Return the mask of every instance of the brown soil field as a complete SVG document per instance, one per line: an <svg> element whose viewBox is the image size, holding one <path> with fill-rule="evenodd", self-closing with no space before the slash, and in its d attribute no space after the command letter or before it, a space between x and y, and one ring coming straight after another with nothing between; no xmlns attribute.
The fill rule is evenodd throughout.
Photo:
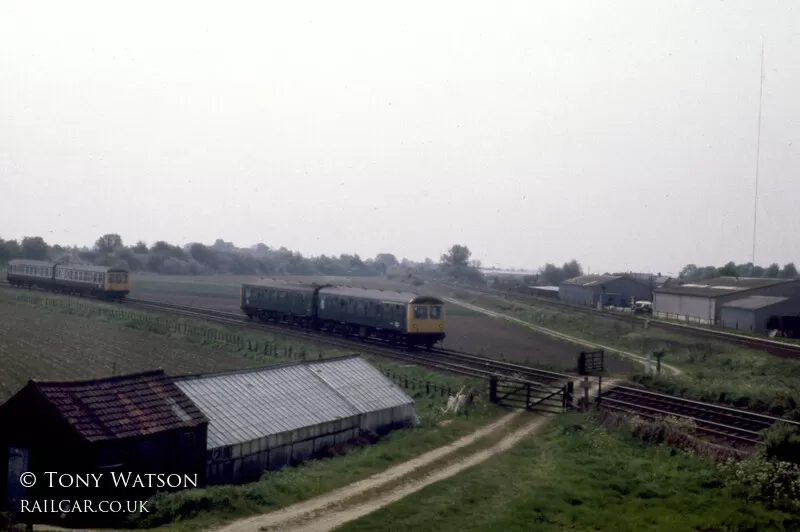
<svg viewBox="0 0 800 532"><path fill-rule="evenodd" d="M579 355L582 349L579 345L548 336L509 322L486 316L449 316L448 321L448 336L445 340L445 348L477 354L494 358L502 358L508 361L513 361L547 364L560 371L576 369ZM606 355L605 366L609 372L629 372L633 366L631 362Z"/></svg>
<svg viewBox="0 0 800 532"><path fill-rule="evenodd" d="M58 313L49 312L19 304L0 302L0 402L5 400L24 386L29 379L52 380L76 380L109 377L115 374L132 373L160 368L173 375L245 368L264 364L234 354L208 349L121 325Z"/></svg>

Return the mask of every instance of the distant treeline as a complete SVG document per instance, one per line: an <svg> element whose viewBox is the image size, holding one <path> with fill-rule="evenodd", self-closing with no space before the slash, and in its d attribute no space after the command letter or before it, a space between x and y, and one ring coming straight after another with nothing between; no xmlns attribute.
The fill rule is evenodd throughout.
<svg viewBox="0 0 800 532"><path fill-rule="evenodd" d="M119 234L106 234L97 239L92 249L47 244L42 237L25 237L21 241L0 239L0 263L5 263L12 259L21 258L36 260L66 260L91 264L126 268L131 271L141 271L177 275L198 275L220 273L247 275L297 275L364 276L393 275L416 284L421 284L418 274L428 273L481 280L481 274L467 263L471 254L466 246L453 246L448 254L442 256L438 265L431 258L419 263L405 259L399 260L391 253L382 253L373 258L362 259L358 254L342 254L337 257L331 256L304 257L301 253L283 248L274 249L262 243L246 248L239 248L221 239L209 246L195 242L181 247L160 240L149 246L141 240L132 246L126 246Z"/></svg>
<svg viewBox="0 0 800 532"><path fill-rule="evenodd" d="M688 281L697 281L721 277L744 277L777 278L791 279L798 278L798 271L793 262L786 264L781 268L776 262L766 267L758 266L754 266L753 263L737 264L732 261L720 267L709 266L699 267L694 264L686 265L681 271L679 275L681 279Z"/></svg>

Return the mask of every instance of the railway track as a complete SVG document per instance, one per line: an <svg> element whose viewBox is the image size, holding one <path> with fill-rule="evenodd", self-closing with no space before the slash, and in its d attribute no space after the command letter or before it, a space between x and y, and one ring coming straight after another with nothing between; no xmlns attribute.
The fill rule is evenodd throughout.
<svg viewBox="0 0 800 532"><path fill-rule="evenodd" d="M468 288L449 286L449 288L456 289L480 295L487 295L521 303L580 313L606 319L638 324L643 326L646 321L649 327L672 331L694 336L722 341L745 347L763 350L775 356L785 358L800 359L800 344L794 344L767 339L747 336L739 334L661 320L641 317L606 311L600 311L596 309L544 298L511 292L486 289Z"/></svg>
<svg viewBox="0 0 800 532"><path fill-rule="evenodd" d="M369 353L405 361L454 373L485 379L495 377L527 383L544 392L562 386L576 376L543 370L446 349L416 350L393 347L379 340L372 339L336 337L329 333L308 330L286 324L273 324L250 320L239 313L147 300L128 298L128 305L155 311L167 311L190 317L203 319L223 324L257 329L347 349L359 348L366 349Z"/></svg>
<svg viewBox="0 0 800 532"><path fill-rule="evenodd" d="M800 427L800 423L793 421L693 400L662 394L625 386L614 386L604 391L597 402L598 407L644 417L654 420L670 416L693 422L697 432L728 446L735 447L752 447L760 442L760 432L779 422L783 422Z"/></svg>

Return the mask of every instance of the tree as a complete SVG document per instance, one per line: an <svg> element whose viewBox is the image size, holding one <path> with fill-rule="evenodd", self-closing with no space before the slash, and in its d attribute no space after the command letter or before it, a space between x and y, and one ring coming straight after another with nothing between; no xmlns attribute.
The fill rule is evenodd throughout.
<svg viewBox="0 0 800 532"><path fill-rule="evenodd" d="M23 256L28 259L37 260L48 260L48 246L42 238L37 236L38 237L24 237L21 246Z"/></svg>
<svg viewBox="0 0 800 532"><path fill-rule="evenodd" d="M565 280L575 278L583 275L583 271L581 266L574 258L570 262L566 263L562 267L562 272L564 276Z"/></svg>
<svg viewBox="0 0 800 532"><path fill-rule="evenodd" d="M119 234L105 234L97 239L94 245L94 249L99 252L109 254L123 247L123 241Z"/></svg>
<svg viewBox="0 0 800 532"><path fill-rule="evenodd" d="M766 278L778 278L780 272L780 268L777 263L773 263L764 270L763 276Z"/></svg>
<svg viewBox="0 0 800 532"><path fill-rule="evenodd" d="M789 262L791 263L786 264L780 272L780 278L787 279L794 279L798 277L798 272L793 262Z"/></svg>
<svg viewBox="0 0 800 532"><path fill-rule="evenodd" d="M695 264L688 264L683 268L679 274L680 279L693 280L697 274L698 268Z"/></svg>
<svg viewBox="0 0 800 532"><path fill-rule="evenodd" d="M468 266L471 252L467 246L459 245L453 245L447 253L442 255L440 261L444 265L457 267L459 266L464 267Z"/></svg>
<svg viewBox="0 0 800 532"><path fill-rule="evenodd" d="M151 253L159 255L164 258L171 257L181 259L185 257L185 254L183 250L180 246L173 246L164 241L157 241L150 249Z"/></svg>
<svg viewBox="0 0 800 532"><path fill-rule="evenodd" d="M395 255L391 253L378 253L374 259L375 263L385 264L388 267L395 266L399 263Z"/></svg>
<svg viewBox="0 0 800 532"><path fill-rule="evenodd" d="M139 240L132 249L133 252L143 254L148 252L148 248L147 244L143 241Z"/></svg>
<svg viewBox="0 0 800 532"><path fill-rule="evenodd" d="M195 243L190 247L189 254L200 264L216 269L218 267L219 261L215 252L203 244Z"/></svg>
<svg viewBox="0 0 800 532"><path fill-rule="evenodd" d="M736 277L739 273L737 267L735 263L731 261L726 264L721 268L717 272L719 276L732 277Z"/></svg>

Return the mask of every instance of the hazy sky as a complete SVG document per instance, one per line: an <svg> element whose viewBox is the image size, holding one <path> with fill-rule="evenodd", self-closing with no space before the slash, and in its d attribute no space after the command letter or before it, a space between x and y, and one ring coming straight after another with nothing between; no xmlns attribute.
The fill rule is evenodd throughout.
<svg viewBox="0 0 800 532"><path fill-rule="evenodd" d="M212 242L219 237L244 247L259 242L296 249L305 254L359 252L364 258L386 250L412 259L437 258L451 243L465 243L485 265L528 267L575 258L593 270L677 271L684 263L748 262L751 257L761 41L765 43L757 263L800 261L798 198L800 169L800 5L792 1L469 2L339 2L1 2L0 7L0 238L40 235L52 243L90 245L103 232L117 232L127 241Z"/></svg>

